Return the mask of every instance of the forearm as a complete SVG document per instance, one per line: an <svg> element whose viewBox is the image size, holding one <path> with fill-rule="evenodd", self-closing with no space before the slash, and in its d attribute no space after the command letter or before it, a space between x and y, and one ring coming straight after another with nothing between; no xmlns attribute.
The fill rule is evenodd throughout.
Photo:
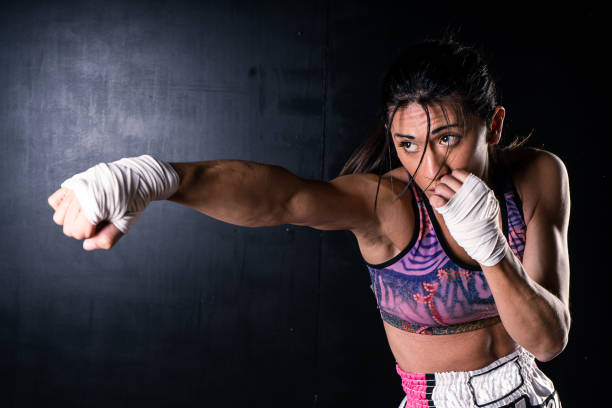
<svg viewBox="0 0 612 408"><path fill-rule="evenodd" d="M567 343L570 321L569 312L561 300L529 277L524 270L522 265L509 248L507 248L505 257L496 265L489 267L481 265L492 293L503 324L510 336L518 343L533 354L539 361L548 361L560 353Z"/></svg>
<svg viewBox="0 0 612 408"><path fill-rule="evenodd" d="M287 207L294 190L300 179L282 167L241 160L213 160L197 162L170 163L180 176L180 185L178 191L167 200L190 207L211 217L231 224L250 227L271 226L284 224L287 217Z"/></svg>

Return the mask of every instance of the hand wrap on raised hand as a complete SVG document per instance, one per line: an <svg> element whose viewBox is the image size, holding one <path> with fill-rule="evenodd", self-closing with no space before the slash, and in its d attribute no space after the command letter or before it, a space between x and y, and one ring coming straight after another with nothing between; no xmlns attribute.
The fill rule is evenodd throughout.
<svg viewBox="0 0 612 408"><path fill-rule="evenodd" d="M173 195L178 189L180 181L179 176L169 163L156 159L148 154L136 157L125 158L109 163L101 163L64 181L61 186L73 190L87 219L94 225L106 220L112 223L124 234L133 226L149 203L154 200L163 200Z"/></svg>
<svg viewBox="0 0 612 408"><path fill-rule="evenodd" d="M478 177L470 173L461 186L444 206L434 209L442 215L449 231L458 244L465 249L468 255L482 265L487 266L497 265L504 256L508 243L501 230L496 224L500 209L498 201L493 191Z"/></svg>

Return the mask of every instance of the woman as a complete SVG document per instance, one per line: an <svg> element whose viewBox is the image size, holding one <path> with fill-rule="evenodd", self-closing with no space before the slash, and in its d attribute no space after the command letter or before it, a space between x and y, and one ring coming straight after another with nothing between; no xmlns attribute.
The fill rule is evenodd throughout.
<svg viewBox="0 0 612 408"><path fill-rule="evenodd" d="M127 232L151 200L169 199L228 223L250 227L292 224L327 230L350 230L355 236L371 276L373 289L406 396L399 407L502 407L561 407L554 385L536 366L535 359L547 362L563 351L570 326L567 233L570 206L568 176L562 161L551 152L523 147L515 141L509 148L498 148L506 110L497 104L495 86L477 50L449 40L429 40L412 46L390 67L383 84L380 132L373 133L348 161L340 176L329 182L301 179L281 167L239 160L218 160L189 163L167 163L146 155L98 165L65 181L49 199L56 224L63 225L65 234L84 241L84 249L109 249Z"/></svg>

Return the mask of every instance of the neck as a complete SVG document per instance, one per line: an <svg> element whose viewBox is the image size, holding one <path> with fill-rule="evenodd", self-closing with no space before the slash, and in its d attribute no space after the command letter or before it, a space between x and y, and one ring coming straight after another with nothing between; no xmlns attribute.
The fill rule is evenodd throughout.
<svg viewBox="0 0 612 408"><path fill-rule="evenodd" d="M487 185L491 189L496 177L496 171L498 167L497 159L498 159L495 152L491 150L487 156L487 160L485 165L484 176L484 180Z"/></svg>

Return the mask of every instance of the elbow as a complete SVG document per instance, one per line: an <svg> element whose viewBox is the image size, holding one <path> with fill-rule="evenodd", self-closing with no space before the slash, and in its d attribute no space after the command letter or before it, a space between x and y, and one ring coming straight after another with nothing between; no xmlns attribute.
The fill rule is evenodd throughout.
<svg viewBox="0 0 612 408"><path fill-rule="evenodd" d="M541 350L536 354L533 355L538 361L542 362L546 362L550 361L556 357L563 352L566 347L568 342L569 328L569 320L568 323L561 331L561 333L554 338L549 341L546 347Z"/></svg>
<svg viewBox="0 0 612 408"><path fill-rule="evenodd" d="M563 345L555 347L548 348L547 350L539 352L538 354L534 354L534 356L538 361L543 362L549 362L560 354L562 353L562 352L565 348L565 344L563 344Z"/></svg>

